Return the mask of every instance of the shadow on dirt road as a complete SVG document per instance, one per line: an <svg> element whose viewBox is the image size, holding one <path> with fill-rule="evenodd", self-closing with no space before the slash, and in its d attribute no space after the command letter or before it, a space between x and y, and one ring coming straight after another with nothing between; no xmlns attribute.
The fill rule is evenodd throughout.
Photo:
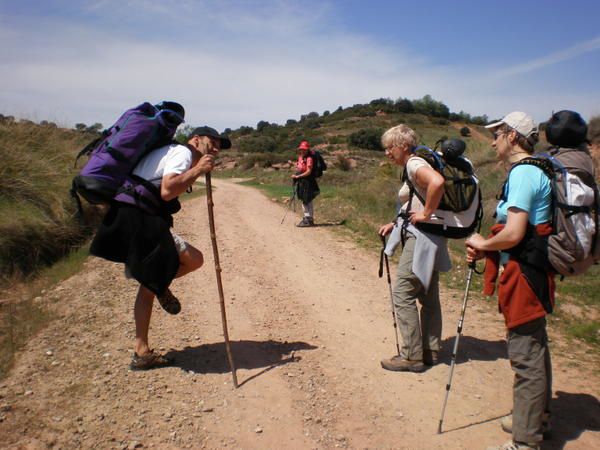
<svg viewBox="0 0 600 450"><path fill-rule="evenodd" d="M506 341L504 340L491 341L463 335L460 339L457 353L456 364L466 363L470 360L483 361L494 361L500 359L508 359ZM451 336L443 340L442 345L442 350L440 356L440 362L444 364L450 365L452 351L455 340L455 336Z"/></svg>
<svg viewBox="0 0 600 450"><path fill-rule="evenodd" d="M240 386L254 378L278 366L299 361L301 357L294 355L295 351L316 349L316 346L303 342L280 342L271 340L265 341L253 341L244 340L240 341L231 341L231 348L235 364L237 369L249 369L266 368L264 370L243 381ZM169 352L167 356L175 358L174 366L186 371L192 371L196 373L226 373L230 371L224 342L220 342L201 345L197 347L187 347L183 349Z"/></svg>

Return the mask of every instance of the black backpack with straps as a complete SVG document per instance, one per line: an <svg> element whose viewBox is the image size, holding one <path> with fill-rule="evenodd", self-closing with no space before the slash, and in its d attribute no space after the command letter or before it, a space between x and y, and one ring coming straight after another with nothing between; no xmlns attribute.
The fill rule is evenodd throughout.
<svg viewBox="0 0 600 450"><path fill-rule="evenodd" d="M323 174L323 172L327 170L327 165L325 161L320 152L313 150L310 155L313 159L313 167L311 175L316 178L320 178Z"/></svg>
<svg viewBox="0 0 600 450"><path fill-rule="evenodd" d="M436 151L424 146L418 146L413 151L414 156L424 159L430 166L444 177L444 194L436 211L429 221L416 223L416 227L422 231L455 239L466 238L480 227L483 214L482 199L478 181L471 162L463 156L466 145L462 140L455 139L441 141L441 151ZM412 208L413 195L417 197L424 206L425 201L408 178L407 170L405 169L401 179L408 184L410 191L407 212Z"/></svg>

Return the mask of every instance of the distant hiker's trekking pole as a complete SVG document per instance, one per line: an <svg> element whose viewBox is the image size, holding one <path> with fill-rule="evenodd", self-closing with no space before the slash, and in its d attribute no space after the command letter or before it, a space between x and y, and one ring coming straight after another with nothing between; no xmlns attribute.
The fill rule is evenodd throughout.
<svg viewBox="0 0 600 450"><path fill-rule="evenodd" d="M438 427L438 434L442 434L442 425L451 385L453 373L455 365L458 345L462 330L466 310L468 295L472 278L472 275L475 270L475 262L469 263L469 268L465 292L462 307L461 314L458 322L457 331L451 359L451 363L448 381L446 387L446 392Z"/></svg>
<svg viewBox="0 0 600 450"><path fill-rule="evenodd" d="M394 330L398 355L400 355L397 321L395 311L392 292L392 288L388 257L385 253L386 242L385 237L380 235L381 240L383 245L381 251L380 257L379 272L379 278L382 278L383 274L383 263L385 259L385 264L391 304L391 310L393 318Z"/></svg>
<svg viewBox="0 0 600 450"><path fill-rule="evenodd" d="M288 203L288 206L284 215L281 221L280 225L283 224L286 217L292 206L293 203L294 205L294 212L295 210L295 200L297 193L295 180L292 187L293 192Z"/></svg>
<svg viewBox="0 0 600 450"><path fill-rule="evenodd" d="M225 341L225 345L233 380L233 386L237 389L238 385L236 371L230 345L228 333L227 321L225 307L224 295L221 277L221 270L218 251L213 211L213 206L211 178L210 172L205 174L209 222L216 274L217 283L220 301L220 306L223 329L223 333Z"/></svg>

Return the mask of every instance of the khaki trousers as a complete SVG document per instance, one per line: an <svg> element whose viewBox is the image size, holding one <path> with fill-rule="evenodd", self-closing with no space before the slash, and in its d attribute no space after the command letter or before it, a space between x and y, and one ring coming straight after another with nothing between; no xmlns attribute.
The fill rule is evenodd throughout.
<svg viewBox="0 0 600 450"><path fill-rule="evenodd" d="M428 292L425 292L423 285L413 272L412 267L416 238L408 232L407 237L399 262L396 280L392 293L393 301L398 325L402 338L401 356L406 359L423 361L423 350L439 351L442 328L442 317L439 296L439 273L434 270ZM421 306L420 315L417 306L417 299Z"/></svg>
<svg viewBox="0 0 600 450"><path fill-rule="evenodd" d="M508 353L512 369L515 374L513 390L513 419L512 426L513 440L532 444L542 442L542 424L544 412L548 412L552 395L552 372L550 355L546 330L546 321L543 317L508 330Z"/></svg>

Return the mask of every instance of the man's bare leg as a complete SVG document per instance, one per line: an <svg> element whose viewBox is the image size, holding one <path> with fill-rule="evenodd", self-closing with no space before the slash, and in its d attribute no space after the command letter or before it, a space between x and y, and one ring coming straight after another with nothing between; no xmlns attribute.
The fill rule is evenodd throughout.
<svg viewBox="0 0 600 450"><path fill-rule="evenodd" d="M140 356L144 355L150 352L150 349L148 341L148 335L154 297L154 293L148 289L141 285L140 286L136 298L134 309L134 316L136 328L135 353Z"/></svg>

